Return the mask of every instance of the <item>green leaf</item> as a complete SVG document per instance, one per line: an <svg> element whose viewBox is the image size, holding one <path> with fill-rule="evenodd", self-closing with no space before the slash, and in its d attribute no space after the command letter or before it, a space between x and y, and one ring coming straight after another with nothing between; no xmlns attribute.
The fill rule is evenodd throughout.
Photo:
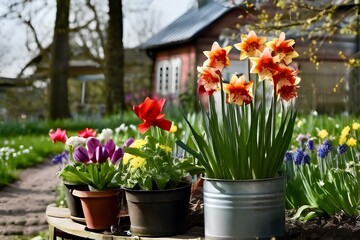
<svg viewBox="0 0 360 240"><path fill-rule="evenodd" d="M127 153L131 154L132 155L138 156L144 158L149 158L150 156L150 155L143 151L137 148L127 147L128 148L124 148L124 152Z"/></svg>
<svg viewBox="0 0 360 240"><path fill-rule="evenodd" d="M308 210L313 209L313 207L309 205L304 205L300 207L291 219L295 220L296 219L300 218L303 213L303 212Z"/></svg>

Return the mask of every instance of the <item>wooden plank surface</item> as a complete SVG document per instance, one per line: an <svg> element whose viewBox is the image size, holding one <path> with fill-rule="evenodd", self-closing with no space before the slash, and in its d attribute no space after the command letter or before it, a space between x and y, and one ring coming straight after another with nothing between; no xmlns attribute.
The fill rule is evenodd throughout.
<svg viewBox="0 0 360 240"><path fill-rule="evenodd" d="M152 240L156 239L167 240L200 240L204 239L203 235L204 235L202 227L194 227L190 228L186 234L169 237L164 237L158 238L150 237L128 236L113 235L113 234L106 232L98 233L87 230L85 225L80 223L75 222L70 219L70 214L68 208L62 208L56 207L49 205L46 210L46 215L48 224L56 229L61 231L75 236L97 240Z"/></svg>

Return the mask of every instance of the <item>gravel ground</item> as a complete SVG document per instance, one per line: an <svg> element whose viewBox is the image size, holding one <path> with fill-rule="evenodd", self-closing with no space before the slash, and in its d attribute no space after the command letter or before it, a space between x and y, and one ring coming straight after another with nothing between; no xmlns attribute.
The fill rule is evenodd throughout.
<svg viewBox="0 0 360 240"><path fill-rule="evenodd" d="M36 234L40 231L47 230L48 226L46 221L45 212L47 205L55 202L56 196L55 190L58 183L56 173L59 169L58 165L53 165L50 160L46 160L44 163L35 167L26 169L20 173L19 180L8 186L0 190L0 239L5 240L15 239L19 235L24 235L28 236Z"/></svg>

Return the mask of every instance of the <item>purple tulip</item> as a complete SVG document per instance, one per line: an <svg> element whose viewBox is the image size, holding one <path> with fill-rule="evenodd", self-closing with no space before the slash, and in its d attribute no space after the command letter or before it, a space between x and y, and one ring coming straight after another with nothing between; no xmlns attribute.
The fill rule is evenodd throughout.
<svg viewBox="0 0 360 240"><path fill-rule="evenodd" d="M73 155L73 156L75 160L75 161L84 163L88 163L90 161L89 157L88 152L84 147L80 146L80 147L75 148Z"/></svg>
<svg viewBox="0 0 360 240"><path fill-rule="evenodd" d="M102 146L99 140L95 138L91 138L87 141L88 155L91 161L96 162L95 155L96 148L99 146Z"/></svg>
<svg viewBox="0 0 360 240"><path fill-rule="evenodd" d="M111 161L114 165L124 156L124 152L122 148L118 148L111 157Z"/></svg>
<svg viewBox="0 0 360 240"><path fill-rule="evenodd" d="M114 154L116 146L113 140L111 139L107 141L104 147L108 152L108 156L110 157Z"/></svg>
<svg viewBox="0 0 360 240"><path fill-rule="evenodd" d="M93 159L93 162L103 163L103 162L107 161L108 157L109 157L108 152L106 148L101 146L98 146L95 151L95 162Z"/></svg>
<svg viewBox="0 0 360 240"><path fill-rule="evenodd" d="M129 147L134 141L134 139L133 138L129 138L125 141L124 145L125 147Z"/></svg>

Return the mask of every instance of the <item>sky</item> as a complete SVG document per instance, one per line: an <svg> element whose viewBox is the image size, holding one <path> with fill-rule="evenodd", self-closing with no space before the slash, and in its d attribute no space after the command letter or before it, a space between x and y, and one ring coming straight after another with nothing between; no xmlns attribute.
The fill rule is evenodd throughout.
<svg viewBox="0 0 360 240"><path fill-rule="evenodd" d="M165 27L177 18L183 14L195 4L196 0L123 0L123 11L129 11L124 13L124 43L125 47L134 47L145 40L151 35L157 32ZM26 37L32 35L27 28L16 20L0 19L0 77L16 77L22 67L36 55L33 51L29 52L28 48L34 49L34 46L26 46ZM49 10L45 11L38 11L31 9L26 11L25 16L31 15L36 29L43 46L47 46L51 43L55 18L55 5L56 1L50 0L48 3ZM0 0L0 17L4 12L8 0ZM148 6L146 11L139 13L139 11L130 11L134 9L145 8L142 6Z"/></svg>

